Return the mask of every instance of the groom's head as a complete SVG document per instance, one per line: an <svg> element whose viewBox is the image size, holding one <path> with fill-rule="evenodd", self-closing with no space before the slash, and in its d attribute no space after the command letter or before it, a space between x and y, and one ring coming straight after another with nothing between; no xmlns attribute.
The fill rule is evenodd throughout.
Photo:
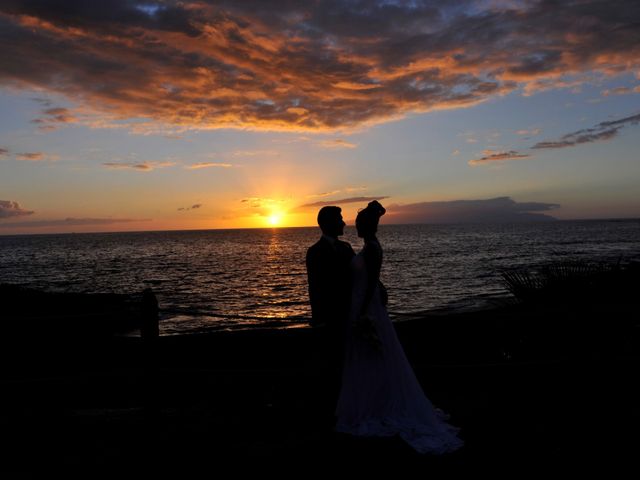
<svg viewBox="0 0 640 480"><path fill-rule="evenodd" d="M329 236L336 237L344 234L344 229L345 223L343 220L341 213L341 208L336 206L326 206L321 208L318 214L317 221L323 233Z"/></svg>

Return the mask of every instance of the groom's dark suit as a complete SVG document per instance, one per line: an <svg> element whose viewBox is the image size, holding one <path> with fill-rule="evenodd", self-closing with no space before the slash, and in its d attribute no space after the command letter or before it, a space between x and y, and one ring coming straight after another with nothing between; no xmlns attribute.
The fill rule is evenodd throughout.
<svg viewBox="0 0 640 480"><path fill-rule="evenodd" d="M340 389L347 323L351 300L351 282L349 264L355 253L349 243L323 235L320 240L308 249L306 259L312 316L311 325L319 332L323 350L324 375L320 385L321 389L319 396L322 402L325 417L333 428L335 420L333 414Z"/></svg>
<svg viewBox="0 0 640 480"><path fill-rule="evenodd" d="M344 330L349 312L351 297L351 284L349 266L351 260L355 254L350 244L336 239L331 239L323 235L320 240L308 249L306 259L310 300L312 312L312 326L325 326L335 334L341 336Z"/></svg>

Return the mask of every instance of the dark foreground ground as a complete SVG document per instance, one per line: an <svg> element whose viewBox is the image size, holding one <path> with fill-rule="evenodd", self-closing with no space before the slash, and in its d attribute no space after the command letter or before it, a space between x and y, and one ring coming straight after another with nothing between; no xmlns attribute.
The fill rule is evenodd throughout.
<svg viewBox="0 0 640 480"><path fill-rule="evenodd" d="M639 336L635 305L593 305L588 309L526 309L515 307L448 316L433 316L397 324L397 331L428 397L451 416L451 423L459 426L466 445L461 451L440 457L419 456L397 439L357 439L333 433L322 410L325 400L319 390L323 373L323 348L311 329L203 334L192 336L162 337L151 347L138 338L83 339L27 338L2 338L2 386L0 418L0 474L3 478L46 477L56 474L86 478L157 477L185 478L218 476L229 477L246 470L303 477L322 471L341 472L348 468L363 472L392 468L398 478L426 476L435 472L476 474L480 472L516 478L561 465L577 470L602 465L610 472L636 462L640 448Z"/></svg>

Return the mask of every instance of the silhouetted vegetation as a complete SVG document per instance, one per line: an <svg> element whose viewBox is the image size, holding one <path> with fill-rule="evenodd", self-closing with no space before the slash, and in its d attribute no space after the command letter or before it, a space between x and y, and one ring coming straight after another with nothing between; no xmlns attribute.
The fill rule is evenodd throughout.
<svg viewBox="0 0 640 480"><path fill-rule="evenodd" d="M640 340L640 327L638 312L640 306L637 294L637 287L640 283L640 261L620 259L614 262L581 261L552 263L536 267L509 270L502 272L504 284L517 300L516 312L507 330L509 334L505 346L514 357L538 358L544 356L560 358L609 360L613 358L636 357Z"/></svg>
<svg viewBox="0 0 640 480"><path fill-rule="evenodd" d="M507 289L515 296L518 301L525 304L587 306L594 303L617 301L633 301L633 289L637 286L640 279L640 261L631 261L623 262L621 258L616 262L597 262L579 261L554 263L535 268L516 269L503 271L502 276Z"/></svg>

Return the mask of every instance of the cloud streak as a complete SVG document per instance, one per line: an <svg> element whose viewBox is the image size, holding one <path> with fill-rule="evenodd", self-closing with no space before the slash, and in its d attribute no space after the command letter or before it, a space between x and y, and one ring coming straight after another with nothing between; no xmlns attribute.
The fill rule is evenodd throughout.
<svg viewBox="0 0 640 480"><path fill-rule="evenodd" d="M65 2L64 8L48 0L10 0L0 3L0 43L11 46L0 58L0 85L59 93L82 107L101 114L94 126L129 128L148 133L151 124L170 125L178 129L236 128L320 131L353 128L400 118L410 113L470 106L521 88L528 95L547 88L574 88L597 76L610 76L637 71L640 64L640 4L635 0L618 0L613 6L608 0L493 2L474 0L408 2L327 0L322 2L252 1L187 2L167 0L145 6L134 0L113 0L109 2ZM71 112L50 108L42 119L42 128L52 128L75 121Z"/></svg>
<svg viewBox="0 0 640 480"><path fill-rule="evenodd" d="M195 204L189 207L181 207L176 210L180 211L187 211L201 208L204 205L200 204Z"/></svg>
<svg viewBox="0 0 640 480"><path fill-rule="evenodd" d="M70 218L47 220L29 221L5 223L6 222L0 223L0 228L35 228L46 227L69 226L104 225L107 225L123 223L140 222L150 221L150 219L138 219L116 218Z"/></svg>
<svg viewBox="0 0 640 480"><path fill-rule="evenodd" d="M531 149L554 149L572 147L582 144L609 140L617 136L622 129L631 125L636 125L640 123L640 113L617 120L602 122L591 128L583 129L564 135L558 140L538 142Z"/></svg>
<svg viewBox="0 0 640 480"><path fill-rule="evenodd" d="M165 161L163 162L143 162L139 163L131 162L104 162L102 165L109 169L118 170L132 170L146 172L154 170L159 168L163 168L170 167L176 165L176 162Z"/></svg>
<svg viewBox="0 0 640 480"><path fill-rule="evenodd" d="M61 158L57 155L46 154L42 152L24 152L12 154L8 148L4 148L0 147L0 158L13 156L14 159L20 161L32 162L55 161Z"/></svg>
<svg viewBox="0 0 640 480"><path fill-rule="evenodd" d="M347 141L343 139L334 139L330 140L325 140L318 143L319 146L323 148L334 149L353 149L358 147L358 145L354 143Z"/></svg>
<svg viewBox="0 0 640 480"><path fill-rule="evenodd" d="M234 166L231 164L227 163L205 162L201 162L193 164L184 167L187 169L192 169L190 170L209 168L231 168Z"/></svg>
<svg viewBox="0 0 640 480"><path fill-rule="evenodd" d="M527 154L521 154L514 150L508 151L502 151L484 150L483 153L483 157L477 159L473 159L469 161L469 165L475 166L488 164L496 162L500 162L512 160L519 160L531 158L531 155Z"/></svg>
<svg viewBox="0 0 640 480"><path fill-rule="evenodd" d="M20 161L28 161L35 162L44 161L48 159L48 158L44 153L40 152L28 152L24 153L16 153L16 159Z"/></svg>
<svg viewBox="0 0 640 480"><path fill-rule="evenodd" d="M517 130L515 133L518 135L522 135L535 136L539 134L540 134L541 130L540 128L536 128L529 130L525 129Z"/></svg>
<svg viewBox="0 0 640 480"><path fill-rule="evenodd" d="M640 85L633 88L625 87L619 87L608 89L602 91L602 95L606 97L613 95L623 95L635 93L640 93Z"/></svg>
<svg viewBox="0 0 640 480"><path fill-rule="evenodd" d="M246 204L250 208L256 208L271 207L282 204L286 201L282 199L278 199L263 197L252 197L248 198L240 199L240 203Z"/></svg>
<svg viewBox="0 0 640 480"><path fill-rule="evenodd" d="M302 205L299 208L303 209L308 208L320 207L325 206L330 206L334 205L339 206L342 204L353 203L362 203L369 202L375 200L381 200L389 198L388 196L380 196L376 197L352 197L333 200L323 201L319 201Z"/></svg>

